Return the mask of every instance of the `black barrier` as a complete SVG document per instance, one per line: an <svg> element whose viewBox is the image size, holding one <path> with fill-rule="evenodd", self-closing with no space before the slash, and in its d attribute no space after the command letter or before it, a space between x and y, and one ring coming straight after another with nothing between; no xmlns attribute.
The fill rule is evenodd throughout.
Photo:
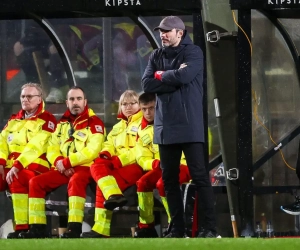
<svg viewBox="0 0 300 250"><path fill-rule="evenodd" d="M232 10L233 9L277 9L286 8L299 9L300 7L300 0L231 0L230 2Z"/></svg>
<svg viewBox="0 0 300 250"><path fill-rule="evenodd" d="M186 11L193 12L200 12L200 0L191 0L187 1L177 0L163 0L165 1L157 0L63 0L65 1L57 0L28 0L24 1L16 0L0 0L0 13L15 12L27 12L25 11L46 13L55 12L99 12L122 11L123 13L126 11L136 11L139 13L156 11L160 12L164 10L168 10L186 12Z"/></svg>

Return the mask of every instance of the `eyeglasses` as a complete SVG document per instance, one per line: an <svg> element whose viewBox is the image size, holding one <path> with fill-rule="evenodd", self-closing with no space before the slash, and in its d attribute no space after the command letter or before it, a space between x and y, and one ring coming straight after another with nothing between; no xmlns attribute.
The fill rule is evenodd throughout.
<svg viewBox="0 0 300 250"><path fill-rule="evenodd" d="M20 97L21 99L25 99L26 98L29 102L33 97L37 96L41 96L39 95L21 95Z"/></svg>
<svg viewBox="0 0 300 250"><path fill-rule="evenodd" d="M125 107L129 107L130 105L130 107L138 103L136 102L132 102L134 103L122 103L121 105Z"/></svg>

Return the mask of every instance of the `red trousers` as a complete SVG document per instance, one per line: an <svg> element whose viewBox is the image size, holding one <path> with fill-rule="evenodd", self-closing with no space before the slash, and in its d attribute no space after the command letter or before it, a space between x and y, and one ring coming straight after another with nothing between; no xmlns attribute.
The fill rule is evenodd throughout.
<svg viewBox="0 0 300 250"><path fill-rule="evenodd" d="M138 165L136 164L132 164L119 169L111 169L111 165L108 161L107 165L106 163L94 163L91 167L91 173L93 178L97 183L99 179L100 179L109 175L114 177L121 191L123 191L129 187L135 185L138 179L139 179L143 176L144 172L142 168ZM98 208L104 208L103 202L104 204L105 199L101 190L97 184L96 193L96 202L95 207Z"/></svg>
<svg viewBox="0 0 300 250"><path fill-rule="evenodd" d="M3 180L1 175L0 178L0 192L2 191L6 191L4 190L8 189L8 185L6 181L6 176L8 172L10 169L6 168L4 168L4 178Z"/></svg>
<svg viewBox="0 0 300 250"><path fill-rule="evenodd" d="M9 186L10 192L13 194L28 194L29 192L29 184L31 179L40 174L38 173L30 170L24 169L17 173L19 178L13 177L13 181Z"/></svg>
<svg viewBox="0 0 300 250"><path fill-rule="evenodd" d="M79 166L73 168L75 172L71 177L67 177L56 170L52 170L46 173L40 175L30 180L29 198L45 198L47 192L49 192L58 187L64 184L68 184L68 196L78 196L84 198L86 197L86 188L90 181L92 180L89 167Z"/></svg>
<svg viewBox="0 0 300 250"><path fill-rule="evenodd" d="M153 191L153 189L157 188L160 195L160 196L165 197L165 193L164 186L162 178L162 173L161 169L156 169L148 172L139 179L136 184L137 184L137 191L140 192L149 192ZM189 172L188 167L184 165L180 165L179 181L180 185L186 182L189 182L191 179Z"/></svg>

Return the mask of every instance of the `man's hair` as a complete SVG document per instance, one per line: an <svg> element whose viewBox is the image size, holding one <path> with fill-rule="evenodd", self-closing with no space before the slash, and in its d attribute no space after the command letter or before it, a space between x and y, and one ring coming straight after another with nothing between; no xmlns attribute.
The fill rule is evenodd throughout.
<svg viewBox="0 0 300 250"><path fill-rule="evenodd" d="M153 93L144 93L140 95L139 98L139 104L147 104L151 102L155 102L156 100L156 95Z"/></svg>
<svg viewBox="0 0 300 250"><path fill-rule="evenodd" d="M138 102L139 97L137 93L133 90L126 90L120 97L119 103L118 114L122 114L121 107L125 99L131 99L135 101L136 102Z"/></svg>
<svg viewBox="0 0 300 250"><path fill-rule="evenodd" d="M21 92L24 88L31 87L37 88L36 89L41 98L43 97L43 91L40 84L36 83L30 83L32 82L24 84L21 88Z"/></svg>
<svg viewBox="0 0 300 250"><path fill-rule="evenodd" d="M81 90L83 92L84 98L85 99L87 99L86 96L85 92L81 87L77 86L74 86L70 87L70 88L67 93L66 95L66 99L68 99L68 93L72 90Z"/></svg>

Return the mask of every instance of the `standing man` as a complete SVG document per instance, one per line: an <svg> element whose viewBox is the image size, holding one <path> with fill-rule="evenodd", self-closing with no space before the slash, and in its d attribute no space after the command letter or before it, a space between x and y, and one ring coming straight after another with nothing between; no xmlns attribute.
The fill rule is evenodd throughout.
<svg viewBox="0 0 300 250"><path fill-rule="evenodd" d="M105 132L104 124L87 105L87 100L84 92L80 87L74 86L68 91L66 103L68 109L64 114L59 122L56 130L50 139L47 154L47 158L52 165L55 166L55 170L50 171L31 180L29 187L29 217L30 231L19 234L19 238L45 238L46 234L46 226L45 199L46 193L64 184L68 184L69 207L67 231L60 237L65 238L79 238L82 231L82 223L84 215L84 209L86 194L86 188L88 184L92 179L90 172L90 166L101 150L104 142Z"/></svg>
<svg viewBox="0 0 300 250"><path fill-rule="evenodd" d="M188 35L183 22L178 16L168 16L161 21L159 25L153 30L159 30L163 48L154 50L150 56L148 64L142 79L142 87L145 92L156 93L157 97L157 101L154 124L154 143L159 144L160 162L162 170L162 176L165 187L166 195L171 217L171 232L165 237L175 237L179 238L184 236L184 213L179 181L179 170L181 154L184 153L194 185L196 185L199 197L198 204L204 211L204 220L203 225L205 229L198 237L217 237L215 213L214 208L214 196L207 169L205 167L204 153L203 149L204 139L203 106L203 55L201 50L198 46L194 45Z"/></svg>
<svg viewBox="0 0 300 250"><path fill-rule="evenodd" d="M20 98L22 109L16 114L11 116L8 122L0 134L0 191L4 191L8 186L12 195L15 224L15 232L9 233L7 238L17 238L20 233L28 230L28 201L29 183L32 178L40 174L48 171L50 166L46 158L48 140L56 127L56 120L54 116L48 112L44 110L44 105L42 97L42 90L39 84L31 83L27 83L21 87L21 94Z"/></svg>

